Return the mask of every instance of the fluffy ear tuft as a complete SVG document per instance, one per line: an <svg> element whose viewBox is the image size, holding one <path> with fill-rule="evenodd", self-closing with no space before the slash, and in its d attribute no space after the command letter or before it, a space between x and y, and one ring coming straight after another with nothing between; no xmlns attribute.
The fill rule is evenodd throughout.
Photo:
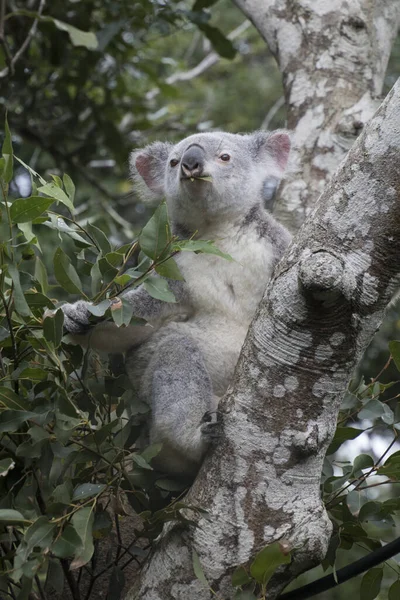
<svg viewBox="0 0 400 600"><path fill-rule="evenodd" d="M143 200L150 200L163 198L164 192L164 182L165 170L168 157L173 145L169 143L159 142L155 142L142 149L135 150L130 156L130 169L132 178L139 188L139 193Z"/></svg>
<svg viewBox="0 0 400 600"><path fill-rule="evenodd" d="M290 133L285 130L277 130L271 133L269 132L258 132L253 135L254 145L257 157L262 160L266 155L272 159L276 173L270 173L275 174L279 177L282 177L286 169L289 157L291 146L291 140Z"/></svg>

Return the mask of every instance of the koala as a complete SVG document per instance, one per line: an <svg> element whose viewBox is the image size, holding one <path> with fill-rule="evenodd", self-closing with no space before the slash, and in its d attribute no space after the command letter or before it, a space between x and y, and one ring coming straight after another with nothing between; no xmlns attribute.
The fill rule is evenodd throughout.
<svg viewBox="0 0 400 600"><path fill-rule="evenodd" d="M279 130L271 133L260 132L244 135L217 132L194 134L176 144L156 142L132 153L130 163L133 178L145 199L166 199L173 232L183 238L196 234L197 239L214 240L218 248L233 257L232 263L216 255L182 252L175 257L185 281L169 281L177 303L168 303L152 298L142 286L126 292L123 297L132 304L134 315L147 321L149 325L118 328L110 323L103 323L90 330L88 304L82 301L62 306L67 331L96 349L111 353L125 352L126 370L139 397L151 406L150 443L162 442L163 446L157 466L170 473L184 477L194 477L209 445L219 435L220 423L214 418L219 402L231 381L236 363L251 321L274 269L291 240L290 234L264 207L265 185L269 180L275 185L284 175L290 150L290 137L287 131Z"/></svg>

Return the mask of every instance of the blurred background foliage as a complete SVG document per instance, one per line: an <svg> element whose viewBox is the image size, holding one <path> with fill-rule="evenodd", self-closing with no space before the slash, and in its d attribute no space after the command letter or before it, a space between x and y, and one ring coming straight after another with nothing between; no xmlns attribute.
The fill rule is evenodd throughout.
<svg viewBox="0 0 400 600"><path fill-rule="evenodd" d="M7 109L15 154L46 178L67 172L76 184L75 217L78 224L90 223L104 231L112 243L116 245L131 241L147 220L148 212L136 195L129 180L128 161L130 151L156 139L177 140L194 132L217 129L241 132L265 127L271 129L286 125L280 74L270 52L254 27L229 0L142 0L138 2L123 0L29 0L0 0L1 12L0 43L0 113ZM362 451L377 459L391 446L396 429L382 419L378 408L361 418L358 413L376 394L360 387L381 371L388 358L388 341L400 336L399 313L392 307L387 320L367 352L355 376L343 415L345 425L366 430L357 440L345 443L333 460L335 477L339 478L348 464ZM30 196L30 177L22 166L17 165L10 188L11 198ZM54 250L59 244L56 231L47 230L41 239L43 259L50 273ZM400 36L394 45L385 83L385 94L400 74ZM360 578L320 596L321 600L340 600L352 593L359 594ZM377 486L365 492L367 500L385 500L398 494L398 484ZM366 553L364 544L357 540L350 551L338 552L337 568ZM379 389L379 399L396 413L398 387ZM386 566L379 599L388 598L388 586L393 583L398 565ZM397 381L399 373L392 360L379 379L383 382ZM66 297L65 291L54 285L52 295L58 298ZM336 484L328 471L325 476L331 494ZM69 255L73 241L64 241L64 249ZM393 528L390 522L390 533L380 539L393 537ZM302 576L308 580L315 577L314 573ZM4 114L0 114L0 129L4 122ZM11 60L21 51L17 61ZM399 448L395 443L390 452Z"/></svg>

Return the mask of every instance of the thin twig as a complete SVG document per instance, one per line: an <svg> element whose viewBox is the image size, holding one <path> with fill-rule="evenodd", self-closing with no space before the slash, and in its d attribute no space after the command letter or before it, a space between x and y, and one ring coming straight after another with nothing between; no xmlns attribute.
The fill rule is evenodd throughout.
<svg viewBox="0 0 400 600"><path fill-rule="evenodd" d="M285 103L285 99L282 95L273 105L268 112L263 121L260 127L261 130L268 130L269 127L272 120L277 112L283 107Z"/></svg>

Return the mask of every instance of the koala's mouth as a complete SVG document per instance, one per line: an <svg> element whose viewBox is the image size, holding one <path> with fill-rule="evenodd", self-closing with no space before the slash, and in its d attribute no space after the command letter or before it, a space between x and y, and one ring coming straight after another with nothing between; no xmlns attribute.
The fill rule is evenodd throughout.
<svg viewBox="0 0 400 600"><path fill-rule="evenodd" d="M186 181L190 181L192 182L196 180L197 181L203 181L212 182L213 180L211 175L204 175L202 176L183 176L182 175L181 180Z"/></svg>

